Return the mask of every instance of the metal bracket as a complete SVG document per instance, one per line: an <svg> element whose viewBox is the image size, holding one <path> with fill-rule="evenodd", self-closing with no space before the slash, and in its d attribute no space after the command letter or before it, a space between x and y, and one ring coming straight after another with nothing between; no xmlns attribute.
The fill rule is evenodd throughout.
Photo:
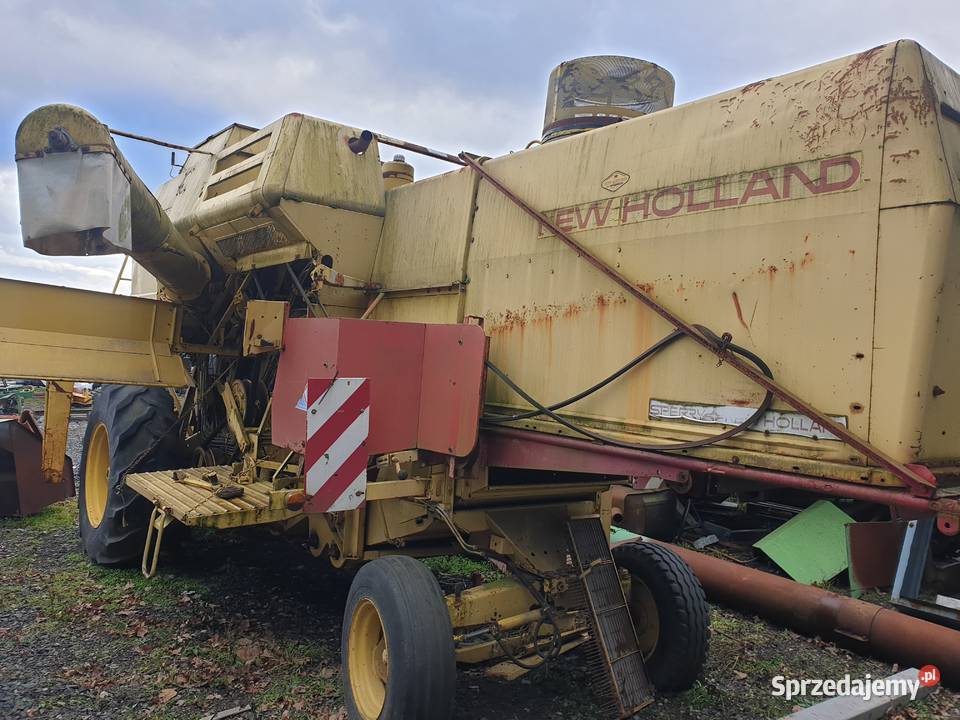
<svg viewBox="0 0 960 720"><path fill-rule="evenodd" d="M931 517L909 522L905 532L893 586L890 597L893 605L903 612L951 627L960 628L960 611L934 602L928 602L920 597L923 578L929 555L929 550L935 519ZM943 530L941 515L937 520L941 530Z"/></svg>
<svg viewBox="0 0 960 720"><path fill-rule="evenodd" d="M44 420L44 432L41 453L41 473L44 480L49 483L60 483L63 479L64 459L67 449L67 438L74 383L49 381L46 388Z"/></svg>
<svg viewBox="0 0 960 720"><path fill-rule="evenodd" d="M148 579L154 577L156 573L164 530L174 520L168 514L166 509L159 506L153 507L148 525L141 566L142 575Z"/></svg>

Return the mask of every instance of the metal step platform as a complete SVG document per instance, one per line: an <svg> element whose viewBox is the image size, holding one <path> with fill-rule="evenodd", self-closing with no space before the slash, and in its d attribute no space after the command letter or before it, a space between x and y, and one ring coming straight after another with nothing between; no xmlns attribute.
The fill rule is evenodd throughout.
<svg viewBox="0 0 960 720"><path fill-rule="evenodd" d="M628 605L600 518L595 516L570 519L568 525L576 568L581 577L593 626L593 635L609 680L613 709L619 718L631 718L654 700L652 687L645 670L642 654Z"/></svg>
<svg viewBox="0 0 960 720"><path fill-rule="evenodd" d="M188 526L227 528L282 521L301 514L301 510L289 510L286 505L287 490L275 490L269 480L237 485L232 479L232 469L229 465L127 474L125 481L128 486L170 516ZM216 490L227 486L242 488L242 496L229 499L218 498ZM212 473L217 475L218 485L205 480Z"/></svg>

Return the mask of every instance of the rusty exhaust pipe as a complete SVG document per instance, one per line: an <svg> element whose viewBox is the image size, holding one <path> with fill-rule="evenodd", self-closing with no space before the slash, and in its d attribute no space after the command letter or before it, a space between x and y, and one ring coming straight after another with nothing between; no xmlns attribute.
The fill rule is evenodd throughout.
<svg viewBox="0 0 960 720"><path fill-rule="evenodd" d="M658 543L677 553L696 573L709 599L730 608L757 614L771 621L807 635L815 635L836 641L861 654L874 656L905 666L922 667L930 663L940 668L944 685L960 688L960 632L868 603L843 596L667 543Z"/></svg>

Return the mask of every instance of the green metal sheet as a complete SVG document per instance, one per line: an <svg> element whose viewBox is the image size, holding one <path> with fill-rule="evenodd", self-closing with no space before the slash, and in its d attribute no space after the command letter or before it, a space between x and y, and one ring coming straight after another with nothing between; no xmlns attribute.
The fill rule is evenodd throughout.
<svg viewBox="0 0 960 720"><path fill-rule="evenodd" d="M855 521L830 501L822 500L815 503L795 517L754 544L793 579L804 584L826 582L848 568L845 525Z"/></svg>
<svg viewBox="0 0 960 720"><path fill-rule="evenodd" d="M641 538L641 536L625 529L614 526L610 526L611 534L610 541L611 545L621 542L633 541Z"/></svg>

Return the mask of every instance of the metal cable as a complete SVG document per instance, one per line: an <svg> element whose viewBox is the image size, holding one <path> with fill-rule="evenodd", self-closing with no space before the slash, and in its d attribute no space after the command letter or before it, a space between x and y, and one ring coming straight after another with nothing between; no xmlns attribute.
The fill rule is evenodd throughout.
<svg viewBox="0 0 960 720"><path fill-rule="evenodd" d="M588 396L601 389L661 350L683 337L684 333L678 330L664 337L621 368L591 387L565 400L546 407L552 412L563 408ZM544 414L539 410L532 411L506 416L495 415L482 417L485 422L494 423L500 423L509 422L531 418Z"/></svg>
<svg viewBox="0 0 960 720"><path fill-rule="evenodd" d="M671 333L623 368L591 388L569 399L550 407L543 405L527 393L494 364L488 360L485 365L516 393L537 410L524 414L526 418L545 415L571 430L600 443L622 448L646 451L673 451L691 449L707 446L730 438L750 428L771 407L774 397L773 391L768 390L763 400L753 413L740 424L717 435L689 442L668 444L645 444L624 442L578 425L555 412L554 408L566 406L577 399L581 399L605 386L646 358L670 344L674 340ZM701 326L695 326L703 333L725 344L726 349L750 361L768 378L773 379L772 371L760 357L744 348L724 340L730 336L719 338L710 330ZM486 416L481 419L486 423L497 424L509 421L495 416Z"/></svg>

